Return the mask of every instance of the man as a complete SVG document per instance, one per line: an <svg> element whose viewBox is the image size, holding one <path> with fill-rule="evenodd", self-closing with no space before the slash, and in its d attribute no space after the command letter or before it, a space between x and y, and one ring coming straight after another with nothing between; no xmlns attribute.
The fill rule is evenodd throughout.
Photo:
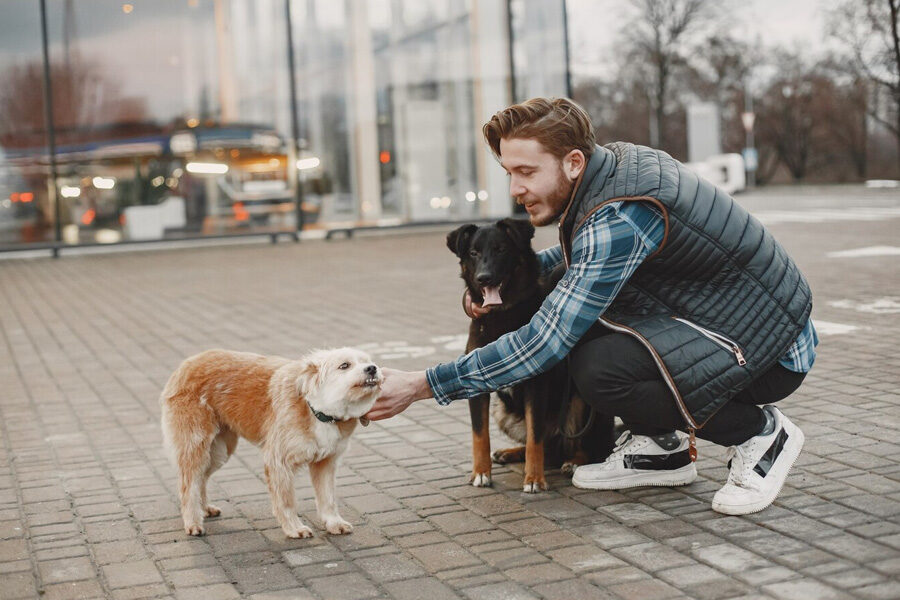
<svg viewBox="0 0 900 600"><path fill-rule="evenodd" d="M383 392L369 416L373 421L395 415L417 400L434 396L440 404L507 386L544 371L569 355L572 378L581 397L598 411L619 416L628 429L604 463L580 466L573 475L573 485L597 490L652 485L685 485L696 479L694 435L729 448L729 479L713 498L712 509L729 515L757 512L772 504L803 444L803 433L772 404L798 388L814 361L817 338L810 319L812 293L793 261L765 228L725 194L661 151L624 143L596 146L589 116L571 100L536 98L497 113L484 127L484 136L510 178L510 192L537 227L559 221L560 245L538 254L546 272L563 262L567 272L528 325L454 361L420 372L387 371ZM485 309L475 306L472 317Z"/></svg>

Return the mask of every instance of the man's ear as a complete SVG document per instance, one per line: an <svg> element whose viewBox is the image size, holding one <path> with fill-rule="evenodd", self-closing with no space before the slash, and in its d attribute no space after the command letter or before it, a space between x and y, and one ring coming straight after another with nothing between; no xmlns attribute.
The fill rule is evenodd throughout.
<svg viewBox="0 0 900 600"><path fill-rule="evenodd" d="M535 230L534 226L527 220L521 219L506 218L497 222L497 227L506 233L520 249L527 250L531 248L530 240L534 237Z"/></svg>
<svg viewBox="0 0 900 600"><path fill-rule="evenodd" d="M298 378L297 383L299 396L308 397L318 389L320 381L320 372L318 364L308 359L302 366Z"/></svg>
<svg viewBox="0 0 900 600"><path fill-rule="evenodd" d="M477 229L477 226L473 224L469 224L461 226L447 235L446 242L448 247L453 253L462 258L468 250L472 237Z"/></svg>
<svg viewBox="0 0 900 600"><path fill-rule="evenodd" d="M578 149L573 149L563 157L563 168L566 175L572 181L576 180L584 170L587 162L584 153Z"/></svg>

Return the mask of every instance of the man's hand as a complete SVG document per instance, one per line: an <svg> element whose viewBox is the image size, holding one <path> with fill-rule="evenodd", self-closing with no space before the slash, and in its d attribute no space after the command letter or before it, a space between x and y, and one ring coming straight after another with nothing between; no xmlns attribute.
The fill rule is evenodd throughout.
<svg viewBox="0 0 900 600"><path fill-rule="evenodd" d="M431 397L432 393L427 381L424 371L414 372L409 372L385 368L382 371L384 375L384 380L381 390L381 394L373 407L366 416L370 421L375 421L389 418L405 410L412 402Z"/></svg>
<svg viewBox="0 0 900 600"><path fill-rule="evenodd" d="M463 305L464 311L470 318L477 319L487 314L492 310L493 306L484 307L481 305L473 302L468 289L466 289L463 298Z"/></svg>

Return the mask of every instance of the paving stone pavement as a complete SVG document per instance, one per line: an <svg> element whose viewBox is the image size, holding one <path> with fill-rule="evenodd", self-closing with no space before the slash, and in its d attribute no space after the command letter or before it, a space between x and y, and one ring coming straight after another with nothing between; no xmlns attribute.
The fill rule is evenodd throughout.
<svg viewBox="0 0 900 600"><path fill-rule="evenodd" d="M781 407L806 432L807 444L776 504L756 516L726 517L710 510L711 497L725 479L724 449L700 443L699 480L686 488L592 492L575 489L559 472L550 472L551 491L532 496L521 493L521 465L496 467L494 488L469 487L470 430L464 401L443 408L424 400L396 418L360 430L338 473L338 490L343 514L356 528L349 536L328 536L319 527L313 540L286 540L271 514L259 451L246 442L210 482L211 501L222 507L222 516L208 521L208 536L192 539L183 532L177 507L175 473L161 449L158 396L168 376L183 358L212 346L296 357L314 346L357 345L368 348L383 365L417 370L457 356L468 324L458 305L461 287L454 258L444 246L445 228L333 241L203 247L0 261L0 598L226 598L569 599L770 598L783 599L900 598L900 362L896 348L900 332L897 256L829 258L827 252L897 244L900 192L840 187L782 189L741 196L793 254L812 284L821 337L818 360L805 385ZM302 517L314 524L314 502L307 475L300 473L296 485ZM553 244L554 228L545 228L536 237L537 248ZM495 447L508 443L494 430Z"/></svg>

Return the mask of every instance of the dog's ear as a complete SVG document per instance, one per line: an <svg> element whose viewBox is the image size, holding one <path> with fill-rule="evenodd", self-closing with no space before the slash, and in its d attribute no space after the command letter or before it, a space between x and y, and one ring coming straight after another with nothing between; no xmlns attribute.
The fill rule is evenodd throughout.
<svg viewBox="0 0 900 600"><path fill-rule="evenodd" d="M297 385L299 395L305 397L312 395L319 386L320 380L320 372L319 365L315 362L311 360L306 360L303 364L298 375Z"/></svg>
<svg viewBox="0 0 900 600"><path fill-rule="evenodd" d="M477 229L477 226L473 224L468 224L460 227L449 233L446 240L448 248L455 254L461 258L468 252L469 247L472 237Z"/></svg>
<svg viewBox="0 0 900 600"><path fill-rule="evenodd" d="M531 246L530 240L534 237L535 229L533 225L527 220L510 218L506 218L497 222L497 227L506 233L521 250L529 250Z"/></svg>

